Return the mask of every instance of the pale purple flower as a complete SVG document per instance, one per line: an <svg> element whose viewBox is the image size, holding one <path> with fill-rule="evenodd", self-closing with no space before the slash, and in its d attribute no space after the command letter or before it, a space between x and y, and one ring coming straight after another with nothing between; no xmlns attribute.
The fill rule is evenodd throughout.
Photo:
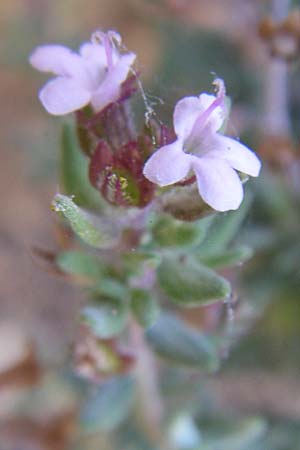
<svg viewBox="0 0 300 450"><path fill-rule="evenodd" d="M174 184L186 178L192 170L195 174L199 192L204 201L214 209L218 211L236 210L240 205L243 198L243 187L237 171L256 177L260 171L261 164L255 153L235 139L223 135L218 132L227 117L227 110L225 102L225 88L222 80L217 79L214 84L219 88L216 96L204 93L197 97L185 97L177 103L174 113L174 128L178 139L171 144L163 146L154 153L146 163L143 172L146 178L162 187Z"/></svg>
<svg viewBox="0 0 300 450"><path fill-rule="evenodd" d="M126 80L136 56L134 53L120 53L121 39L117 32L110 31L106 33L100 32L93 33L91 42L83 43L77 53L62 45L45 45L37 47L30 56L30 62L32 66L41 71L54 73L56 77L47 82L40 92L39 97L43 105L48 112L55 115L64 115L82 108L90 103L96 113L120 97L122 83Z"/></svg>

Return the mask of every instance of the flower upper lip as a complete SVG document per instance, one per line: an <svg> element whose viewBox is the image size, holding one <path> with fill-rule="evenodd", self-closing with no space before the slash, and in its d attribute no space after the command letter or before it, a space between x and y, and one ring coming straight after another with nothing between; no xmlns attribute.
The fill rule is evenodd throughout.
<svg viewBox="0 0 300 450"><path fill-rule="evenodd" d="M115 32L110 31L106 33L98 32L99 39L95 40L95 33L92 37L92 42L87 42L81 45L78 54L61 45L46 45L37 47L30 56L31 65L41 71L54 73L57 77L50 80L40 91L39 98L47 111L55 115L63 115L79 109L91 103L95 111L100 111L109 104L117 100L120 95L121 84L125 81L135 59L136 55L129 52L121 54L115 42L120 43L120 39Z"/></svg>
<svg viewBox="0 0 300 450"><path fill-rule="evenodd" d="M235 139L223 135L218 132L226 118L225 89L223 81L218 79L216 83L218 87L217 95L202 94L198 97L185 97L178 102L174 111L174 128L177 135L177 140L171 144L161 147L149 158L144 167L144 175L151 181L161 186L166 186L174 184L185 178L191 170L195 173L199 192L205 202L217 211L225 211L238 208L243 198L243 188L239 177L235 170L254 176L258 176L261 164L255 153Z"/></svg>

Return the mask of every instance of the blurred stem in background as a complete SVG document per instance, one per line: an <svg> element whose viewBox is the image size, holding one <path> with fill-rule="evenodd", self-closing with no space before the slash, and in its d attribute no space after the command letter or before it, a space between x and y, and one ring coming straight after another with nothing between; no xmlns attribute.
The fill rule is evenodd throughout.
<svg viewBox="0 0 300 450"><path fill-rule="evenodd" d="M137 411L138 417L142 419L142 423L145 433L150 439L158 444L161 444L161 425L163 421L164 412L164 408L159 388L159 377L157 363L145 340L144 331L136 322L132 321L130 326L132 343L136 351L137 361L135 371L137 382L139 398L140 402ZM165 450L169 450L167 446Z"/></svg>
<svg viewBox="0 0 300 450"><path fill-rule="evenodd" d="M288 67L286 62L282 58L272 57L269 60L266 66L264 78L264 113L263 115L264 119L262 123L264 135L285 137L290 136L290 123L288 103ZM287 16L289 12L290 0L270 0L270 12L273 20L277 22L284 20Z"/></svg>

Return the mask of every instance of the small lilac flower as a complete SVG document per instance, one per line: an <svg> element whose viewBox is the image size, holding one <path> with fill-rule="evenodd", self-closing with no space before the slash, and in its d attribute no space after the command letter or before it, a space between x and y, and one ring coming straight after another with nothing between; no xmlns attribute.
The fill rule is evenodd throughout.
<svg viewBox="0 0 300 450"><path fill-rule="evenodd" d="M146 178L160 186L167 186L178 182L188 176L191 170L195 174L199 192L204 201L214 209L218 211L236 210L240 205L243 198L243 189L241 181L235 170L256 177L260 171L261 164L254 152L236 140L218 133L226 118L227 114L225 102L225 88L222 80L218 79L213 83L219 88L216 96L204 93L197 97L185 97L177 103L174 113L174 128L178 139L171 144L163 146L155 152L145 164L143 172Z"/></svg>
<svg viewBox="0 0 300 450"><path fill-rule="evenodd" d="M121 38L115 31L108 31L107 33L97 32L92 35L91 42L82 43L78 54L63 45L46 45L37 47L30 56L30 62L32 66L41 71L54 73L56 77L47 82L40 92L39 97L43 105L48 112L55 115L64 115L82 108L90 103L96 113L118 99L121 93L121 85L126 79L136 56L134 53L120 54Z"/></svg>

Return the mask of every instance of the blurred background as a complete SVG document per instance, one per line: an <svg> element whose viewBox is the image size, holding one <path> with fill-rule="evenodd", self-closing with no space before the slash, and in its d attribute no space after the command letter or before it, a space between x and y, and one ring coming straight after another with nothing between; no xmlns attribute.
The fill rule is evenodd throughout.
<svg viewBox="0 0 300 450"><path fill-rule="evenodd" d="M138 66L149 101L164 120L169 121L175 103L180 97L210 90L215 75L224 79L233 104L229 133L240 138L259 153L264 163L264 172L252 187L255 197L241 238L255 249L255 257L233 276L239 280L238 296L248 300L236 332L236 340L219 374L205 381L205 398L214 395L222 413L230 407L239 414L250 413L251 418L236 430L232 428L224 442L222 423L216 435L221 437L205 448L213 450L273 449L284 450L300 450L300 385L299 378L300 356L300 265L299 220L300 216L299 127L300 106L299 65L300 20L297 14L281 29L279 24L297 4L283 0L225 0L80 0L11 0L0 2L1 157L0 174L1 203L0 236L0 416L0 450L66 449L76 434L72 427L77 398L68 383L52 374L63 369L76 328L78 309L84 295L70 283L48 271L36 254L37 247L54 251L60 238L49 205L57 188L57 160L60 120L47 115L38 101L37 93L46 78L29 67L28 56L34 47L43 43L62 43L75 49L97 29L116 29L121 33L127 48L138 54ZM41 375L41 366L50 371L45 397L39 392L31 404L33 412L25 417L20 413L15 419L15 406L28 386L35 386ZM119 448L147 450L146 444L123 444ZM31 411L23 397L18 411ZM206 418L207 432L210 437L211 418ZM47 402L47 411L41 409L40 398ZM101 448L108 450L110 445L104 441ZM19 440L12 440L12 434L21 436ZM270 17L278 26L269 26Z"/></svg>

